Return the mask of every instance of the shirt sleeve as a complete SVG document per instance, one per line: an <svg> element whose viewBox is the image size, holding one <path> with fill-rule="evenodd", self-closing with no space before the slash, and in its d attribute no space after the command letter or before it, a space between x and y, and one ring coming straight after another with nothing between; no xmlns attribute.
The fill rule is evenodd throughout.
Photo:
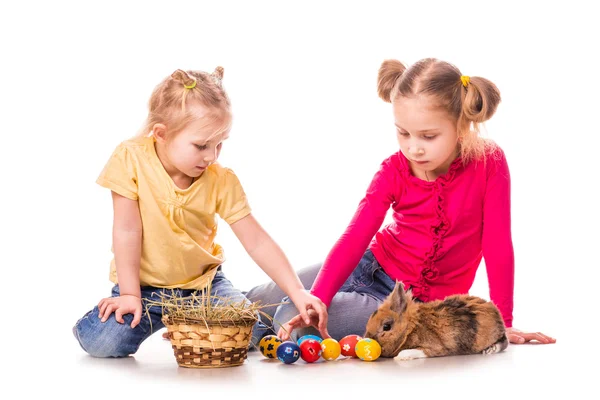
<svg viewBox="0 0 600 400"><path fill-rule="evenodd" d="M98 184L132 200L138 200L138 186L137 171L133 154L125 145L121 144L115 150L100 174L96 181Z"/></svg>
<svg viewBox="0 0 600 400"><path fill-rule="evenodd" d="M318 274L311 290L312 294L318 297L328 306L334 296L350 275L359 262L373 237L380 228L391 205L395 200L393 194L396 187L395 183L397 174L396 169L388 159L382 163L380 168L372 180L351 221L345 231L332 248Z"/></svg>
<svg viewBox="0 0 600 400"><path fill-rule="evenodd" d="M482 248L488 277L491 300L501 311L506 327L511 327L513 318L514 272L514 254L511 233L510 175L508 165L504 154L499 148L496 154L488 159L487 174L488 173L484 204Z"/></svg>
<svg viewBox="0 0 600 400"><path fill-rule="evenodd" d="M216 210L218 215L230 225L245 217L251 213L251 209L248 202L246 195L238 178L232 170L226 168L221 183L218 188L219 192L217 198L217 205Z"/></svg>

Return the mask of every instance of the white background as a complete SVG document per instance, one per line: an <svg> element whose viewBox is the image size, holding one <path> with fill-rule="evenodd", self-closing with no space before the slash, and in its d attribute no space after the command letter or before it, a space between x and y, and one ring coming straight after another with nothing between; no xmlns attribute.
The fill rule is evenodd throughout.
<svg viewBox="0 0 600 400"><path fill-rule="evenodd" d="M592 333L597 325L598 246L600 223L597 194L598 126L598 22L586 2L439 2L275 2L181 1L135 3L107 1L94 3L57 1L4 3L0 7L0 87L2 203L2 266L4 286L3 356L21 367L11 380L20 387L31 379L58 379L48 371L75 370L84 359L70 332L71 325L102 297L109 295L108 266L110 261L112 207L109 192L94 182L117 143L135 134L145 119L147 102L154 85L177 68L212 71L218 64L225 68L224 84L233 103L234 125L220 162L235 170L244 185L256 217L281 246L297 269L323 260L350 219L380 161L397 150L390 105L376 97L376 75L382 61L393 57L409 64L428 56L455 63L465 75L488 77L502 92L502 103L487 127L487 136L497 141L506 152L512 176L513 237L516 263L515 327L542 331L558 338L557 345L574 347L555 363L566 383L580 372L565 365L597 352ZM221 222L218 240L226 249L225 272L238 288L248 289L269 279L244 252L227 225ZM489 298L485 270L481 267L471 293Z"/></svg>

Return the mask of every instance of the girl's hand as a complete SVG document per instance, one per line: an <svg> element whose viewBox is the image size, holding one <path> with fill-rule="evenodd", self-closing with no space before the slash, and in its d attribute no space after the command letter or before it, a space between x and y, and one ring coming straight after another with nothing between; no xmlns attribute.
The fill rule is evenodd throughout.
<svg viewBox="0 0 600 400"><path fill-rule="evenodd" d="M116 321L124 324L123 315L127 314L131 314L135 315L131 324L131 328L134 328L141 322L142 308L141 298L133 295L120 295L122 296L105 298L100 301L98 305L99 313L98 317L101 319L101 322L105 322L114 311Z"/></svg>
<svg viewBox="0 0 600 400"><path fill-rule="evenodd" d="M314 310L309 310L308 313L310 319L310 323L306 323L304 319L300 314L296 316L291 319L286 323L282 325L277 334L280 339L284 341L289 340L294 329L298 329L303 328L310 326L316 327L320 331L322 338L329 338L330 336L327 331L326 326L324 330L319 329L319 325L321 320L318 315Z"/></svg>
<svg viewBox="0 0 600 400"><path fill-rule="evenodd" d="M556 339L553 338L539 332L531 333L521 331L513 327L507 328L506 332L510 343L515 344L521 344L532 341L537 341L538 343L545 344L555 343Z"/></svg>
<svg viewBox="0 0 600 400"><path fill-rule="evenodd" d="M330 336L327 330L328 313L325 304L317 297L312 295L305 290L302 290L295 293L290 298L300 313L282 326L278 333L279 337L284 340L288 340L292 331L295 329L313 326L319 330L323 338L329 338Z"/></svg>

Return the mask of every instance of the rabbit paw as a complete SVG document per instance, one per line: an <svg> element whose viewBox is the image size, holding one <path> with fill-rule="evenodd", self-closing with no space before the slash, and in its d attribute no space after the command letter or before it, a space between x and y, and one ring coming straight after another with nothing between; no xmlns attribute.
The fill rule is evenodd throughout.
<svg viewBox="0 0 600 400"><path fill-rule="evenodd" d="M488 355L489 354L499 353L500 352L506 348L506 346L502 346L502 344L500 343L495 343L495 344L482 351L482 354Z"/></svg>
<svg viewBox="0 0 600 400"><path fill-rule="evenodd" d="M398 360L405 361L420 358L425 358L427 357L423 351L422 350L414 349L406 349L408 350L403 350L394 358Z"/></svg>

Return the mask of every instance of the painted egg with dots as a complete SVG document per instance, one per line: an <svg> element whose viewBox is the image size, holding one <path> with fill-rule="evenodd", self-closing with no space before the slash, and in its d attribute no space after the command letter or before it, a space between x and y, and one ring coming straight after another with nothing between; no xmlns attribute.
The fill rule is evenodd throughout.
<svg viewBox="0 0 600 400"><path fill-rule="evenodd" d="M300 347L304 341L307 340L314 340L320 343L322 342L322 338L321 338L318 336L310 334L311 335L305 335L301 337L297 340L297 343Z"/></svg>
<svg viewBox="0 0 600 400"><path fill-rule="evenodd" d="M328 338L321 341L322 354L321 354L324 359L329 361L336 360L340 356L341 352L341 348L339 342L332 338Z"/></svg>
<svg viewBox="0 0 600 400"><path fill-rule="evenodd" d="M286 364L291 364L297 361L300 357L300 350L299 346L295 343L291 341L286 341L281 343L277 349L277 358L281 361Z"/></svg>
<svg viewBox="0 0 600 400"><path fill-rule="evenodd" d="M318 360L321 356L322 352L321 345L318 341L312 339L304 340L300 346L301 357L304 361L308 363L312 363Z"/></svg>
<svg viewBox="0 0 600 400"><path fill-rule="evenodd" d="M281 345L282 341L275 335L267 335L260 340L259 345L259 350L265 357L273 359L277 358L277 348Z"/></svg>
<svg viewBox="0 0 600 400"><path fill-rule="evenodd" d="M357 357L355 349L357 342L364 338L358 335L348 335L341 339L339 343L341 347L341 355L348 357Z"/></svg>
<svg viewBox="0 0 600 400"><path fill-rule="evenodd" d="M365 338L358 341L355 348L356 355L362 360L367 361L374 361L380 357L381 353L381 347L378 342L374 340L369 338Z"/></svg>

